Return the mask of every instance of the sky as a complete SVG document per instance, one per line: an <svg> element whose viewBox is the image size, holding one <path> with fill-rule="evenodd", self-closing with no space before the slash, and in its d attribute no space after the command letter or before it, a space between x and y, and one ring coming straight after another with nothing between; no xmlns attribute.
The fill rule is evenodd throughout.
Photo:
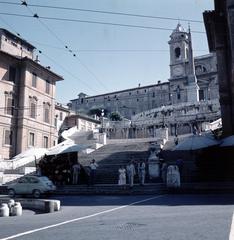
<svg viewBox="0 0 234 240"><path fill-rule="evenodd" d="M49 0L26 0L27 6L13 4L22 2L18 0L2 0L0 4L0 28L5 28L14 33L18 33L37 48L35 55L39 56L40 61L43 66L50 66L51 70L64 77L64 81L58 82L56 86L56 101L66 104L72 99L76 99L80 91L90 96L137 87L139 83L142 86L156 84L159 80L164 83L170 77L169 64L169 48L168 43L170 34L179 21L186 30L189 23L192 33L194 56L208 54L207 40L203 23L193 21L203 21L202 13L206 10L214 10L214 0ZM169 18L173 18L175 20L131 16L84 11L49 8L29 5L49 6L111 12L118 12L130 14ZM43 17L62 19L74 19L78 20L151 27L145 28L91 23L49 19L44 19ZM31 17L36 13L40 18ZM5 14L13 14L14 16Z"/></svg>

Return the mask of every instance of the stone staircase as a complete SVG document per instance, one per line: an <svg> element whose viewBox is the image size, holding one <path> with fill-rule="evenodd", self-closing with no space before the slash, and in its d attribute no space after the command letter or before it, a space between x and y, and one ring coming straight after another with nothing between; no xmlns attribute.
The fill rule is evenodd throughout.
<svg viewBox="0 0 234 240"><path fill-rule="evenodd" d="M85 167L89 166L91 159L95 159L99 166L97 170L96 181L94 182L101 184L118 184L118 170L121 165L126 166L129 161L133 158L135 160L147 160L149 156L149 142L145 141L146 142L131 142L125 143L127 142L121 143L122 142L108 144L97 150L88 155L80 155L79 158L80 163ZM135 180L137 181L137 177Z"/></svg>

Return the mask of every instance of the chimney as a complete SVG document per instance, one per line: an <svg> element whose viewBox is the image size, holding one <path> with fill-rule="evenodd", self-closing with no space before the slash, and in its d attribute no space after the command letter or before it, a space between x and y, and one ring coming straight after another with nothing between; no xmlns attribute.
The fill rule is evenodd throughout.
<svg viewBox="0 0 234 240"><path fill-rule="evenodd" d="M35 62L39 64L40 64L40 61L38 55L36 55L36 57Z"/></svg>

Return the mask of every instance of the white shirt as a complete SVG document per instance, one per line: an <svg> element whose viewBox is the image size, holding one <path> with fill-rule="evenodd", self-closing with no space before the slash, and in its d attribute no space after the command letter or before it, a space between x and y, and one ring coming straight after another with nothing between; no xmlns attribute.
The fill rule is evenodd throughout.
<svg viewBox="0 0 234 240"><path fill-rule="evenodd" d="M91 163L90 166L91 170L96 170L98 166L98 164L94 162L95 163Z"/></svg>

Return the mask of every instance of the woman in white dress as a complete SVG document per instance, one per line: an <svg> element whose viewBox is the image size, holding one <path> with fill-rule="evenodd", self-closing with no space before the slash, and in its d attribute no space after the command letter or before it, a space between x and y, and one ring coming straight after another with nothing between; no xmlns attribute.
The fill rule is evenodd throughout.
<svg viewBox="0 0 234 240"><path fill-rule="evenodd" d="M124 167L122 166L121 166L118 171L119 172L119 176L118 185L126 185L126 171Z"/></svg>

